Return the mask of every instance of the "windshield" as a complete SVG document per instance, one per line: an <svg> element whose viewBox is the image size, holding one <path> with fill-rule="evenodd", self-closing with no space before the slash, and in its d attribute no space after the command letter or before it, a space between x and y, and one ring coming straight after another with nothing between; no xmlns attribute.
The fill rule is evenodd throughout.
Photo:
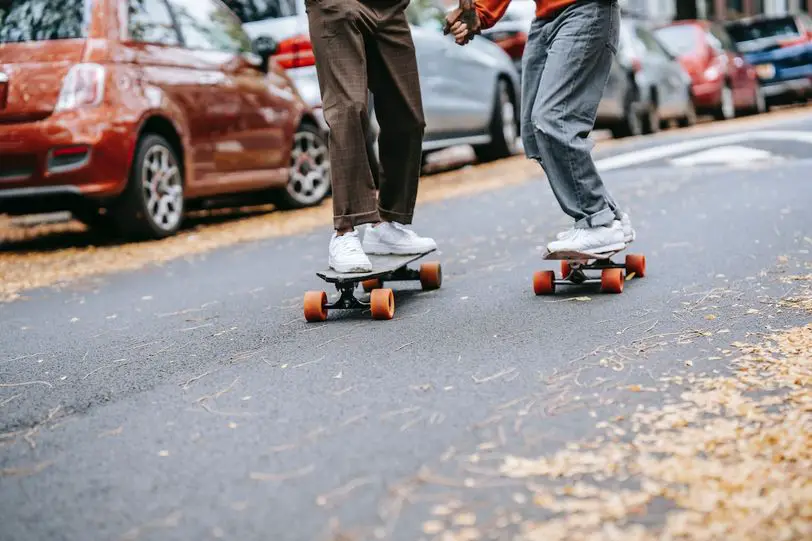
<svg viewBox="0 0 812 541"><path fill-rule="evenodd" d="M86 9L90 5L83 0L0 0L0 43L7 43L54 40L82 38L86 37Z"/></svg>
<svg viewBox="0 0 812 541"><path fill-rule="evenodd" d="M222 0L239 18L244 23L250 23L270 19L274 19L293 16L297 14L295 0Z"/></svg>
<svg viewBox="0 0 812 541"><path fill-rule="evenodd" d="M737 42L743 42L757 40L767 38L776 38L795 37L800 34L793 17L782 17L773 19L761 20L749 23L735 23L730 25L727 29L732 38Z"/></svg>
<svg viewBox="0 0 812 541"><path fill-rule="evenodd" d="M673 56L679 56L691 53L696 50L698 33L697 29L692 25L675 25L658 29L654 33L665 49Z"/></svg>

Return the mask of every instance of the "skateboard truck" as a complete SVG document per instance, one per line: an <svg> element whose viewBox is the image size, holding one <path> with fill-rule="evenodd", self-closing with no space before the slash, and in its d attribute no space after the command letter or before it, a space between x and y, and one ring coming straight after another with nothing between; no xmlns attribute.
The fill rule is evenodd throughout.
<svg viewBox="0 0 812 541"><path fill-rule="evenodd" d="M623 250L616 250L611 252L599 254L594 254L586 252L570 252L546 253L543 259L560 260L561 270L561 279L556 278L554 271L550 270L536 272L533 277L533 287L535 295L547 295L555 293L556 285L581 285L593 283L600 284L601 291L607 293L622 293L626 278L633 276L640 278L644 277L646 272L646 260L644 255L638 254L627 254L623 263L619 263L612 261L611 257ZM585 271L600 271L600 277L589 276Z"/></svg>

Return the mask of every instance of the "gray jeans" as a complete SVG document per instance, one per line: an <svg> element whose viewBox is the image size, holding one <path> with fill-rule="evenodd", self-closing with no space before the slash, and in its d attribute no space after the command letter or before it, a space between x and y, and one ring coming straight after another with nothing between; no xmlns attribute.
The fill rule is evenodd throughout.
<svg viewBox="0 0 812 541"><path fill-rule="evenodd" d="M522 62L522 107L521 134L526 156L540 162L563 211L575 220L575 227L583 228L607 225L620 216L620 211L604 185L591 156L593 144L589 137L610 71L613 56L617 51L619 36L620 12L617 0L578 0L551 19L537 19L532 23Z"/></svg>

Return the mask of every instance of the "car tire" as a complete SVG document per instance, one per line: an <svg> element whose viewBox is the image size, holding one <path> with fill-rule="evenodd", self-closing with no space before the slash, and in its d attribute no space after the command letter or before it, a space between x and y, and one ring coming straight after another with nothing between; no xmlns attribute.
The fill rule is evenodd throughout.
<svg viewBox="0 0 812 541"><path fill-rule="evenodd" d="M763 114L769 111L769 106L766 97L762 88L759 83L756 86L754 104L753 108L750 110L753 115Z"/></svg>
<svg viewBox="0 0 812 541"><path fill-rule="evenodd" d="M489 130L491 140L488 144L474 147L475 154L480 162L487 162L509 157L516 153L516 143L519 136L515 99L507 81L500 79L497 85L497 90Z"/></svg>
<svg viewBox="0 0 812 541"><path fill-rule="evenodd" d="M127 186L119 201L111 210L113 216L122 233L129 237L156 239L168 237L175 234L182 224L185 206L184 197L184 179L183 166L178 156L178 151L162 136L155 134L146 134L138 141Z"/></svg>
<svg viewBox="0 0 812 541"><path fill-rule="evenodd" d="M327 139L320 129L306 122L301 124L294 135L293 148L291 153L290 172L287 185L283 188L276 190L272 193L273 203L282 210L302 208L318 205L327 197L331 190L331 184L329 150Z"/></svg>
<svg viewBox="0 0 812 541"><path fill-rule="evenodd" d="M643 118L643 134L653 134L659 132L661 129L661 122L659 114L657 102L653 99L646 109Z"/></svg>
<svg viewBox="0 0 812 541"><path fill-rule="evenodd" d="M717 120L729 120L735 118L736 114L735 104L732 90L729 83L725 82L721 92L720 104L714 113L714 118Z"/></svg>
<svg viewBox="0 0 812 541"><path fill-rule="evenodd" d="M622 138L642 135L643 131L643 125L638 111L637 102L637 90L631 90L626 97L624 108L624 118L610 129L614 138Z"/></svg>
<svg viewBox="0 0 812 541"><path fill-rule="evenodd" d="M678 126L682 128L694 126L697 122L697 113L695 105L692 98L689 101L688 107L685 115L678 120Z"/></svg>

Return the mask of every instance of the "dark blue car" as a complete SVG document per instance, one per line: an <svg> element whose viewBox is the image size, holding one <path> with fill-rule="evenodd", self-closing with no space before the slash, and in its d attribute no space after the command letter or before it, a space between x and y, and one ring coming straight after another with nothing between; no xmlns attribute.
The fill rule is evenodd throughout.
<svg viewBox="0 0 812 541"><path fill-rule="evenodd" d="M747 61L755 67L766 97L772 102L802 100L812 98L812 19L804 13L795 15L781 16L760 16L736 21L726 24L728 32Z"/></svg>

